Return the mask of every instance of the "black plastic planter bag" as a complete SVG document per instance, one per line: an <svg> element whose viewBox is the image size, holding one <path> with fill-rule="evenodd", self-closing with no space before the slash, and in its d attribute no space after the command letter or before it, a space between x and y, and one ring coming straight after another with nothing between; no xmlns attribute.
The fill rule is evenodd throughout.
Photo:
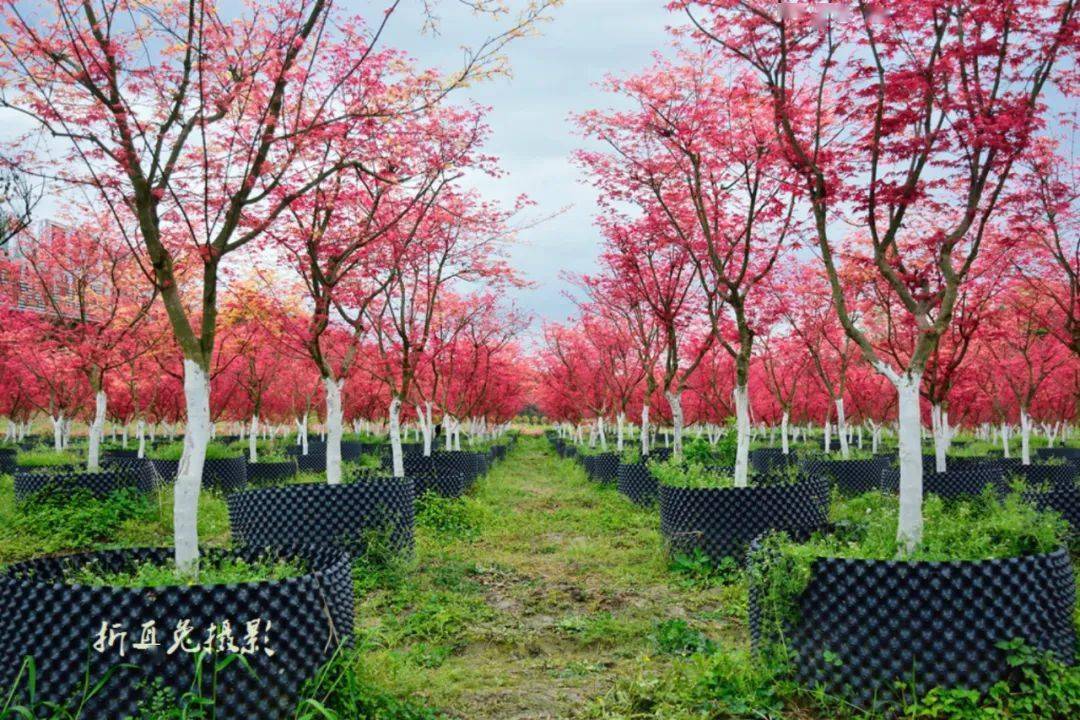
<svg viewBox="0 0 1080 720"><path fill-rule="evenodd" d="M178 698L191 689L198 651L241 655L253 673L234 661L210 684L215 657L205 658L203 697L216 693L215 717L221 720L279 720L293 717L301 687L352 633L354 606L351 565L347 554L328 550L306 550L287 553L304 559L308 574L283 580L228 585L121 588L65 584L64 571L92 562L108 570L119 571L140 562L167 562L173 554L170 549L134 549L36 560L10 566L0 577L0 687L11 688L26 656L33 656L36 667L37 698L62 703L80 700L80 686L87 670L92 684L117 667L105 688L88 703L81 717L98 720L135 716L147 693L147 684L158 681ZM261 554L241 551L241 557L257 561Z"/></svg>
<svg viewBox="0 0 1080 720"><path fill-rule="evenodd" d="M231 495L227 498L232 535L239 542L249 547L332 546L360 554L375 537L388 545L388 549L403 555L411 554L415 519L414 486L412 479L372 478L339 485L317 483L251 490Z"/></svg>
<svg viewBox="0 0 1080 720"><path fill-rule="evenodd" d="M809 460L804 464L805 472L810 475L820 475L830 480L842 493L856 495L880 489L882 471L890 466L889 458L877 457L870 459L846 460Z"/></svg>
<svg viewBox="0 0 1080 720"><path fill-rule="evenodd" d="M247 484L247 459L243 456L234 458L205 459L202 477L202 488L217 490L224 493L234 492L244 489ZM175 482L179 466L179 461L173 460L151 460L153 465L162 481L168 483Z"/></svg>
<svg viewBox="0 0 1080 720"><path fill-rule="evenodd" d="M133 489L143 492L153 492L160 485L160 479L153 465L147 460L121 458L109 458L102 461L100 470L96 472L84 472L65 467L58 469L40 468L30 472L17 472L14 477L14 489L16 500L27 500L40 493L71 493L78 490L86 491L95 496L103 497L125 489Z"/></svg>
<svg viewBox="0 0 1080 720"><path fill-rule="evenodd" d="M1008 490L1001 467L982 465L974 465L968 468L952 470L941 473L928 472L924 470L923 481L923 492L938 495L946 499L953 499L981 494L987 487L992 487L1001 494ZM881 480L881 489L886 492L899 493L900 475L899 469L890 468L882 471Z"/></svg>
<svg viewBox="0 0 1080 720"><path fill-rule="evenodd" d="M617 472L617 487L620 492L636 504L647 506L656 502L658 493L658 482L649 470L645 463L635 463L631 464L619 464Z"/></svg>
<svg viewBox="0 0 1080 720"><path fill-rule="evenodd" d="M582 456L582 462L586 472L591 480L602 483L613 483L617 478L617 472L619 464L619 456L611 451L590 456Z"/></svg>
<svg viewBox="0 0 1080 720"><path fill-rule="evenodd" d="M1055 653L1062 662L1073 663L1075 633L1072 620L1075 580L1067 552L1062 550L1049 554L981 561L953 562L909 562L824 558L814 561L809 587L796 599L795 620L787 623L784 638L797 680L809 687L821 687L862 707L893 697L897 681L920 692L933 687L984 689L1011 673L1005 652L997 643L1020 638L1030 647ZM773 623L763 626L759 593L752 586L750 598L751 633L756 649L773 640Z"/></svg>
<svg viewBox="0 0 1080 720"><path fill-rule="evenodd" d="M794 484L739 488L687 488L659 485L661 532L673 551L687 553L699 550L716 562L726 557L731 557L741 562L745 560L747 548L756 538L769 531L784 531L793 536L802 537L826 525L828 510L828 484L823 478L809 478Z"/></svg>
<svg viewBox="0 0 1080 720"><path fill-rule="evenodd" d="M264 462L248 463L246 472L248 482L255 485L270 484L279 484L295 478L298 472L297 460L293 458L288 461L282 462Z"/></svg>

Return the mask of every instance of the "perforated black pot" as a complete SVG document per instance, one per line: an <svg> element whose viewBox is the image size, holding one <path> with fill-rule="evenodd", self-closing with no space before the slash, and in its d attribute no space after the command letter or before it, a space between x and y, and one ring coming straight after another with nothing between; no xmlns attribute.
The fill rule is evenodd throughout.
<svg viewBox="0 0 1080 720"><path fill-rule="evenodd" d="M432 456L437 472L461 473L465 478L467 486L471 487L480 476L482 460L481 454L463 451L441 451Z"/></svg>
<svg viewBox="0 0 1080 720"><path fill-rule="evenodd" d="M661 447L657 448L650 448L648 455L648 459L654 459L662 462L670 459L672 453L672 449L668 447Z"/></svg>
<svg viewBox="0 0 1080 720"><path fill-rule="evenodd" d="M635 463L631 464L619 464L617 472L617 487L620 492L637 504L646 506L654 504L657 500L658 492L658 482L644 463Z"/></svg>
<svg viewBox="0 0 1080 720"><path fill-rule="evenodd" d="M0 475L9 474L13 474L17 471L16 456L16 450L12 448L0 448Z"/></svg>
<svg viewBox="0 0 1080 720"><path fill-rule="evenodd" d="M298 472L298 466L295 457L287 461L264 462L248 463L246 472L248 482L255 485L281 483L295 478Z"/></svg>
<svg viewBox="0 0 1080 720"><path fill-rule="evenodd" d="M235 458L205 459L202 477L202 488L207 489L212 489L227 493L244 489L247 484L247 459L243 456ZM171 460L151 460L153 465L162 481L168 483L175 482L178 473L179 461Z"/></svg>
<svg viewBox="0 0 1080 720"><path fill-rule="evenodd" d="M1075 486L1080 475L1080 467L1067 463L1060 465L1037 465L1019 466L1014 473L1024 477L1029 485L1036 486L1047 484L1055 488L1071 488Z"/></svg>
<svg viewBox="0 0 1080 720"><path fill-rule="evenodd" d="M96 496L106 496L124 489L133 489L143 492L152 492L157 489L161 481L152 464L144 459L109 458L102 460L100 472L78 471L68 467L54 468L37 468L30 472L16 472L14 478L14 491L17 500L26 500L39 493L70 493L77 490L86 491Z"/></svg>
<svg viewBox="0 0 1080 720"><path fill-rule="evenodd" d="M8 567L0 577L0 687L10 688L26 656L33 656L36 667L36 690L40 700L65 703L80 697L79 686L87 672L94 683L112 668L118 668L102 692L90 700L81 717L107 719L134 716L146 693L145 684L157 680L178 696L190 689L196 661L190 650L206 643L209 629L229 621L236 649L255 649L244 656L254 675L235 662L218 675L214 689L217 697L215 717L224 720L274 720L292 718L302 685L352 633L354 602L350 559L341 551L315 550L289 552L306 562L307 574L286 580L214 586L180 586L137 589L72 585L64 581L66 571L91 563L113 573L143 562L165 563L172 557L171 549L133 549L36 560ZM169 654L176 630L188 623L193 630L186 647ZM138 650L134 645L143 641L143 624L153 622L158 646ZM213 648L230 648L228 641L220 635ZM263 553L239 552L247 560L258 560ZM257 630L249 636L247 622L260 621ZM211 695L208 680L203 695Z"/></svg>
<svg viewBox="0 0 1080 720"><path fill-rule="evenodd" d="M781 471L795 460L795 456L790 454L785 455L781 448L760 448L749 451L748 458L751 466L756 473L769 474Z"/></svg>
<svg viewBox="0 0 1080 720"><path fill-rule="evenodd" d="M661 532L674 552L689 553L698 549L715 561L731 557L743 562L749 543L764 533L771 530L785 531L794 536L803 536L824 526L827 520L828 486L823 478L808 478L795 484L741 488L685 488L659 485Z"/></svg>
<svg viewBox="0 0 1080 720"><path fill-rule="evenodd" d="M1037 456L1041 458L1058 458L1063 459L1077 465L1080 465L1080 448L1041 448L1036 451Z"/></svg>
<svg viewBox="0 0 1080 720"><path fill-rule="evenodd" d="M988 485L1003 493L1007 488L1001 468L993 465L979 465L964 469L949 470L944 473L923 472L923 489L925 493L933 493L947 499L953 499L982 493ZM881 479L881 487L883 491L895 493L899 491L900 470L893 468L882 470Z"/></svg>
<svg viewBox="0 0 1080 720"><path fill-rule="evenodd" d="M619 456L611 451L590 456L582 456L582 464L587 474L592 481L603 483L610 483L616 480L619 463Z"/></svg>
<svg viewBox="0 0 1080 720"><path fill-rule="evenodd" d="M882 471L889 467L890 461L885 457L877 457L869 459L847 460L808 460L804 465L804 469L807 474L824 476L830 480L832 484L845 494L860 494L879 489Z"/></svg>
<svg viewBox="0 0 1080 720"><path fill-rule="evenodd" d="M1073 534L1080 534L1080 487L1074 484L1067 486L1060 486L1048 491L1032 491L1023 493L1023 498L1039 509L1045 511L1055 511L1069 524Z"/></svg>
<svg viewBox="0 0 1080 720"><path fill-rule="evenodd" d="M339 485L316 483L250 490L231 495L227 498L232 536L239 542L250 547L331 546L362 554L374 532L396 552L408 555L412 550L415 513L414 506L415 493L412 479L375 478Z"/></svg>
<svg viewBox="0 0 1080 720"><path fill-rule="evenodd" d="M1067 553L1062 550L1050 554L972 562L905 562L824 558L814 561L809 587L796 599L796 620L787 623L783 639L792 655L795 677L805 685L822 687L863 707L892 697L897 681L924 691L930 687L984 689L1010 672L1005 652L996 643L1021 638L1031 647L1055 653L1063 662L1073 662L1075 633L1072 621L1075 581ZM751 634L756 648L774 640L775 623L763 621L760 593L752 587L750 599Z"/></svg>

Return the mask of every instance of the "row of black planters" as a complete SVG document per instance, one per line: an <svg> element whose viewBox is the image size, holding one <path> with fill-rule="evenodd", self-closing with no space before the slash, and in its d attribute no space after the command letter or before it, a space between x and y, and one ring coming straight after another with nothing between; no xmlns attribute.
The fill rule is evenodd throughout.
<svg viewBox="0 0 1080 720"><path fill-rule="evenodd" d="M795 612L778 626L765 616L759 588L751 586L750 619L754 647L761 651L783 638L792 659L796 678L808 686L819 686L865 707L890 698L899 683L924 691L932 687L962 687L982 690L1011 673L1006 651L997 643L1017 639L1038 650L1052 652L1063 662L1073 663L1076 638L1072 618L1076 580L1066 550L1043 555L971 562L903 562L822 558L813 563L809 586L797 597ZM829 480L844 486L846 475L865 478L868 490L896 480L884 464L861 466L849 461L814 467L797 483L740 488L699 489L658 486L643 464L617 466L619 489L638 503L650 504L658 498L661 530L671 549L681 552L702 551L714 559L730 557L744 562L757 539L772 531L784 531L796 539L827 528ZM947 493L978 492L988 483L999 483L1002 473L974 465L929 482ZM778 450L752 452L751 463L763 477L777 465ZM1043 495L1071 492L1074 512L1080 505L1074 477L1065 471L1052 477L1066 484ZM847 486L857 492L862 486L853 482Z"/></svg>
<svg viewBox="0 0 1080 720"><path fill-rule="evenodd" d="M165 563L172 550L156 549L119 550L29 561L9 566L0 573L0 687L5 691L16 684L26 656L34 657L37 699L60 703L78 702L84 677L93 683L113 672L104 690L90 699L81 716L91 718L135 717L156 683L178 698L191 689L200 652L210 654L203 661L202 697L216 696L215 715L220 720L275 720L293 717L301 687L341 646L350 643L355 619L351 556L377 540L385 551L412 553L417 483L411 478L352 478L342 485L300 484L240 491L227 496L232 536L242 549L209 553L235 554L252 561L284 557L302 565L303 574L285 580L211 586L178 586L133 589L76 585L64 580L74 568L92 566L96 574L128 570L143 562ZM505 448L482 454L482 461L467 460L468 452L453 455L469 474L505 454ZM239 653L244 662L233 662L212 682L214 662Z"/></svg>

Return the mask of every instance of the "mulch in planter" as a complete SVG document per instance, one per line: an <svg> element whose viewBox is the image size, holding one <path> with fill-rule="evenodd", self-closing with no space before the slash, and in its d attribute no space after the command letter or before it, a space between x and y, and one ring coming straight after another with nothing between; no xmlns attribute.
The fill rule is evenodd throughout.
<svg viewBox="0 0 1080 720"><path fill-rule="evenodd" d="M922 692L932 687L985 689L1011 672L1005 653L996 643L1021 638L1030 647L1055 653L1063 662L1074 662L1075 631L1072 620L1075 585L1073 570L1065 550L1048 554L980 561L948 562L919 562L826 558L814 561L810 584L796 600L796 618L786 623L784 638L797 680L810 687L819 686L864 708L893 697L897 680ZM771 641L771 629L763 627L759 594L752 586L750 610L751 632L756 649Z"/></svg>
<svg viewBox="0 0 1080 720"><path fill-rule="evenodd" d="M251 490L232 494L227 499L232 536L239 542L250 547L331 546L362 555L374 533L395 553L411 555L415 519L414 500L416 496L412 479L370 478L344 484L309 483Z"/></svg>
<svg viewBox="0 0 1080 720"><path fill-rule="evenodd" d="M152 492L159 487L161 480L152 464L144 459L108 458L102 460L100 470L96 472L87 472L64 466L49 468L36 468L31 471L15 472L14 481L15 498L20 501L30 499L38 493L49 492L69 493L76 490L86 491L95 496L103 497L125 489L133 489L143 492Z"/></svg>
<svg viewBox="0 0 1080 720"><path fill-rule="evenodd" d="M658 494L658 481L651 473L645 463L634 463L632 464L619 464L617 472L617 487L620 492L636 504L647 506L654 504L657 500Z"/></svg>
<svg viewBox="0 0 1080 720"><path fill-rule="evenodd" d="M749 544L767 531L784 531L795 537L802 537L826 525L828 510L828 484L823 478L808 478L796 483L757 487L735 488L688 488L659 485L661 532L673 551L692 554L697 549L717 562L728 556L744 562Z"/></svg>
<svg viewBox="0 0 1080 720"><path fill-rule="evenodd" d="M299 471L296 457L284 462L279 461L248 463L246 471L248 483L256 485L282 483L294 479Z"/></svg>
<svg viewBox="0 0 1080 720"><path fill-rule="evenodd" d="M924 469L923 478L923 493L934 493L946 499L952 499L981 494L988 485L1000 492L1008 491L1001 467L991 465L975 465L969 468L949 470L944 473L928 472ZM888 468L881 472L881 489L886 492L895 493L899 492L900 470L895 468Z"/></svg>
<svg viewBox="0 0 1080 720"><path fill-rule="evenodd" d="M158 680L178 697L191 688L197 649L204 648L223 654L242 654L254 674L235 661L216 680L216 716L220 720L282 720L293 717L302 686L352 633L354 607L351 562L344 552L321 549L283 553L306 561L308 573L286 580L211 586L181 586L150 588L122 588L73 585L63 581L66 571L92 562L114 573L147 561L166 563L172 556L171 549L131 549L35 560L10 566L0 574L0 603L6 610L0 617L0 687L11 687L26 656L34 656L38 699L62 703L78 697L87 670L92 683L117 668L104 690L90 700L81 717L102 719L135 716L146 693L145 684ZM247 560L260 560L263 552L238 551ZM209 680L204 682L204 695L209 695ZM223 630L228 621L232 639ZM216 658L206 660L211 671Z"/></svg>
<svg viewBox="0 0 1080 720"><path fill-rule="evenodd" d="M841 460L831 460L815 459L806 461L804 469L807 474L826 476L843 494L860 494L880 489L882 471L889 467L891 461L883 456L869 459Z"/></svg>

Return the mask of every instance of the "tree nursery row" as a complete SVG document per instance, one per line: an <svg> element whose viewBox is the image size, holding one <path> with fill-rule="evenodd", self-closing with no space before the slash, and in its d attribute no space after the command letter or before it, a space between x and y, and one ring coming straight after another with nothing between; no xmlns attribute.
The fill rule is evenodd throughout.
<svg viewBox="0 0 1080 720"><path fill-rule="evenodd" d="M402 2L362 17L343 2L42 0L2 4L0 110L19 125L0 157L0 564L0 718L703 718L1072 718L1078 716L1076 541L1080 518L1080 232L1075 153L1078 22L1074 0L931 0L888 5L669 0L668 42L638 71L609 76L571 121L583 183L595 196L596 266L566 268L575 315L539 327L509 299L531 282L510 259L514 241L545 232L525 194L480 191L512 183L488 148L490 109L467 100L469 87L508 74L506 53L564 9L560 0L467 2L492 35L468 39L459 67L428 68L385 41ZM579 616L550 619L600 586L552 599L566 579L585 575L598 542L618 579L661 568L601 608L588 659L558 665L560 642L593 626ZM551 682L585 682L543 709L427 702L500 688L511 668L537 655L558 668ZM614 633L635 604L653 614L651 631ZM549 584L557 589L520 606L499 594ZM526 557L510 554L514 529L535 528ZM424 0L418 12L439 33L440 2ZM503 694L543 695L545 679Z"/></svg>

